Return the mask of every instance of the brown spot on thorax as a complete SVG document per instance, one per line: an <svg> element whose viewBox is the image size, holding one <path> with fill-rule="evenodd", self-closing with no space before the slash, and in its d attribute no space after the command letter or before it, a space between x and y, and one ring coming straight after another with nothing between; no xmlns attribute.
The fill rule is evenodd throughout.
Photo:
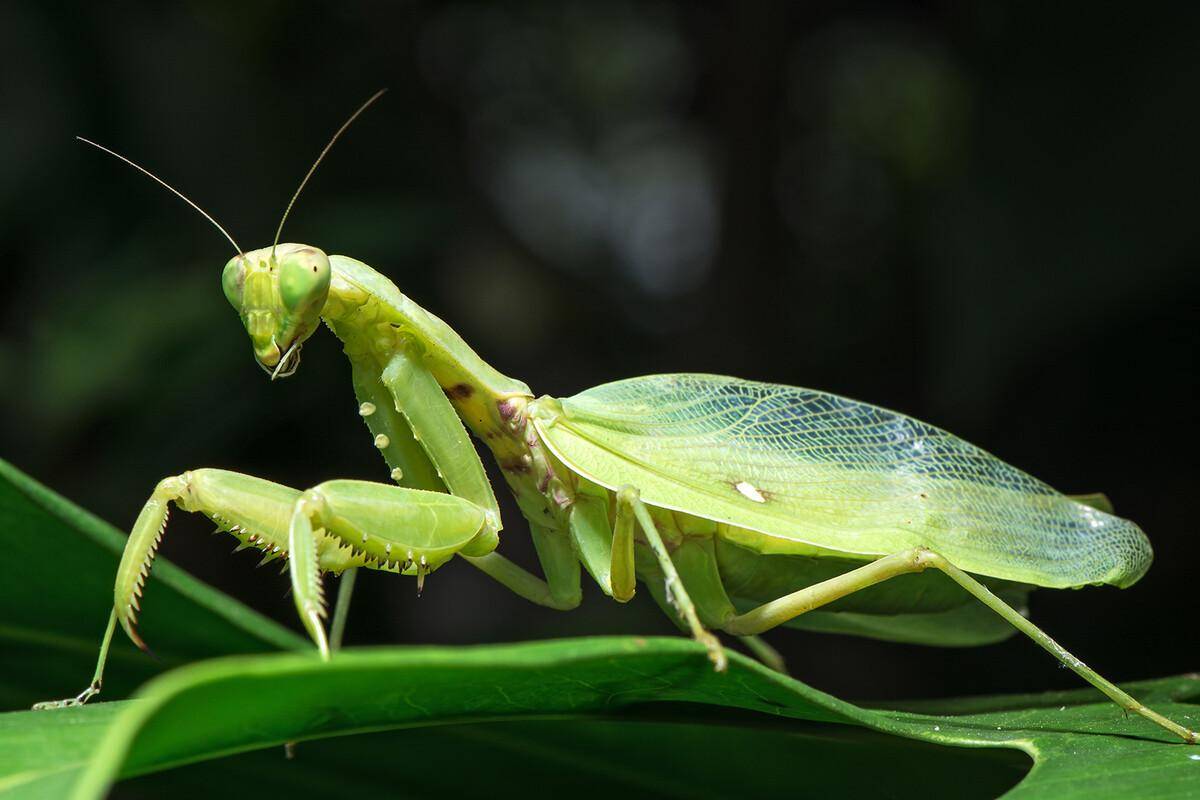
<svg viewBox="0 0 1200 800"><path fill-rule="evenodd" d="M499 462L502 469L506 471L521 474L525 474L530 472L532 468L531 458L527 455L521 455L521 456L504 460Z"/></svg>
<svg viewBox="0 0 1200 800"><path fill-rule="evenodd" d="M474 394L474 390L472 386L466 383L459 383L449 387L442 387L444 392L448 398L465 400L470 398Z"/></svg>
<svg viewBox="0 0 1200 800"><path fill-rule="evenodd" d="M512 421L517 414L518 410L518 405L507 398L496 403L499 415L504 421L508 422Z"/></svg>

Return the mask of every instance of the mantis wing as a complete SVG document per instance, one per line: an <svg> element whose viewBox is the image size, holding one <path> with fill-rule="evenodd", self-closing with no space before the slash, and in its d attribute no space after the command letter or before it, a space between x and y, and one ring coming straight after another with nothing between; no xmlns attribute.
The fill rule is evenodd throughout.
<svg viewBox="0 0 1200 800"><path fill-rule="evenodd" d="M540 399L533 418L543 440L567 466L604 487L635 485L647 503L729 525L725 537L761 552L882 556L918 546L929 547L968 572L1055 588L1106 582L1124 587L1142 577L1152 558L1147 538L1135 524L1073 500L979 448L937 428L898 413L828 393L794 387L702 374L651 375L605 384L560 401Z"/></svg>

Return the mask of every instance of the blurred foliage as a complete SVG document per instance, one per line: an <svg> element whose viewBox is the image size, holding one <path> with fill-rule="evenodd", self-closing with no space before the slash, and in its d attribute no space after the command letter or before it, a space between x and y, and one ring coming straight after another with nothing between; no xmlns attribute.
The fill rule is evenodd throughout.
<svg viewBox="0 0 1200 800"><path fill-rule="evenodd" d="M288 196L330 133L376 87L392 90L334 150L298 205L284 236L364 259L458 329L486 359L540 391L564 395L609 379L655 371L713 371L832 390L900 409L948 428L1066 491L1104 491L1152 536L1158 559L1146 580L1128 592L1039 593L1032 612L1048 630L1115 679L1193 669L1200 644L1144 621L1147 610L1174 607L1200 553L1190 501L1197 479L1196 387L1197 185L1197 9L1101 8L1084 4L932 3L305 3L68 4L13 0L0 5L0 44L13 68L0 73L0 238L5 280L0 310L0 454L124 527L160 477L199 465L235 468L302 487L333 476L383 476L355 413L347 366L330 336L315 336L294 379L268 384L217 287L228 246L196 215L147 179L70 139L85 134L147 165L210 211L249 248L264 245ZM468 569L442 570L418 604L408 583L365 575L347 635L352 642L482 642L584 633L665 633L672 629L648 602L617 608L590 589L583 608L567 616L531 607ZM834 693L881 698L1074 685L1030 644L1018 641L956 654L791 632L774 637L801 675ZM255 572L196 521L178 515L164 551L190 571L292 625L285 581ZM514 505L508 504L505 551L528 563L531 549Z"/></svg>

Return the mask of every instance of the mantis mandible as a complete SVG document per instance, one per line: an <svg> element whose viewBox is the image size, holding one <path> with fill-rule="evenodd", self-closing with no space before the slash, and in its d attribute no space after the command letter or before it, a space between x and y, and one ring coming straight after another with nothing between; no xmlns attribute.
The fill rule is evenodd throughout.
<svg viewBox="0 0 1200 800"><path fill-rule="evenodd" d="M717 671L727 662L713 629L739 637L764 661L775 662L774 652L755 636L783 624L908 642L948 645L983 644L1021 631L1116 703L1194 744L1198 734L1150 710L1073 656L1017 610L1031 589L1134 584L1153 558L1148 541L1137 525L1114 515L1102 495L1069 497L952 434L892 411L819 391L703 374L654 375L617 381L563 399L541 396L490 366L447 324L401 293L387 277L360 261L303 244L278 243L288 212L334 141L382 92L359 108L327 143L287 206L271 246L247 252L205 211L145 169L97 144L184 199L227 236L238 254L224 265L220 283L251 340L255 359L274 381L296 371L302 346L324 320L345 346L360 414L389 469L392 484L334 479L303 490L223 469L194 469L160 481L135 521L117 571L112 609L93 683L78 696L41 707L81 704L99 691L106 654L116 623L141 647L136 622L144 586L171 506L205 515L246 546L287 561L297 614L324 659L338 648L357 568L415 576L419 592L427 576L457 555L532 603L567 611L581 601L581 567L614 601L628 602L640 580L667 614L703 646ZM538 577L499 554L501 515L470 434L491 451L529 526L542 572ZM326 632L322 573L341 575L332 628Z"/></svg>

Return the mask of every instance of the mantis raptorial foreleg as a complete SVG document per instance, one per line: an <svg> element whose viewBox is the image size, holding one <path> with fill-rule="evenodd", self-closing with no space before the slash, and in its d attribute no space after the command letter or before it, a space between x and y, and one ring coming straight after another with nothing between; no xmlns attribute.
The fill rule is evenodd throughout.
<svg viewBox="0 0 1200 800"><path fill-rule="evenodd" d="M114 591L114 606L118 621L129 636L139 647L145 647L135 629L141 594L159 544L164 533L172 503L184 510L204 513L219 526L241 540L243 547L254 547L264 552L263 563L286 556L288 520L300 492L292 488L243 474L215 469L197 469L160 481L138 515L128 539L118 568Z"/></svg>
<svg viewBox="0 0 1200 800"><path fill-rule="evenodd" d="M494 519L494 531L500 530L499 510L481 461L459 416L447 398L444 390L426 367L419 355L401 342L380 373L378 384L386 389L391 402L386 411L400 419L404 427L402 432L416 441L433 467L437 478L454 494L471 500L488 510ZM571 554L569 541L555 530L539 538L534 528L537 551L546 579L539 578L494 551L497 541L478 541L479 547L466 549L461 554L470 563L517 594L540 605L561 610L568 610L577 606L580 600L578 560ZM385 456L395 434L381 429L383 440L376 436L376 446L383 445ZM369 392L371 385L365 372L355 382ZM367 418L370 425L377 416L373 412Z"/></svg>
<svg viewBox="0 0 1200 800"><path fill-rule="evenodd" d="M352 382L359 405L359 413L364 419L381 454L390 468L390 478L400 485L411 488L444 491L446 487L403 416L395 407L395 399L381 381L378 367L372 361L351 357ZM344 571L339 581L329 640L330 649L335 652L340 648L354 588L357 569L352 567Z"/></svg>
<svg viewBox="0 0 1200 800"><path fill-rule="evenodd" d="M420 357L401 344L391 359L383 368L380 379L392 397L395 411L403 416L426 455L451 493L470 500L493 513L496 530L500 528L499 512L495 496L478 454L462 422L437 381L422 362Z"/></svg>
<svg viewBox="0 0 1200 800"><path fill-rule="evenodd" d="M288 528L293 596L304 625L326 659L330 651L321 619L326 615L320 573L332 560L359 561L373 567L416 573L419 593L427 574L459 552L494 537L486 510L458 496L362 481L340 480L326 482L305 492L295 504Z"/></svg>
<svg viewBox="0 0 1200 800"><path fill-rule="evenodd" d="M135 643L143 646L135 627L142 589L166 525L171 503L184 510L202 513L242 541L242 547L255 547L265 552L264 562L288 557L296 606L307 630L326 657L329 649L320 620L325 613L320 571L340 571L359 566L416 574L418 581L456 553L474 546L478 539L489 539L488 510L453 495L361 481L337 480L324 483L304 492L248 475L216 469L198 469L162 480L143 508L130 535L118 571L114 600L117 620Z"/></svg>
<svg viewBox="0 0 1200 800"><path fill-rule="evenodd" d="M736 635L752 635L770 629L806 612L822 606L860 590L895 577L934 568L943 572L968 592L1042 647L1121 707L1138 714L1176 734L1189 743L1196 743L1200 738L1197 733L1177 724L1150 709L1097 673L1056 642L1052 638L993 593L987 587L940 555L925 548L916 548L887 556L835 577L804 588L745 613L733 616L724 623L723 629Z"/></svg>
<svg viewBox="0 0 1200 800"><path fill-rule="evenodd" d="M352 379L356 397L359 403L359 413L364 419L380 453L390 468L392 479L399 484L411 488L444 491L446 487L404 417L396 408L396 398L381 381L379 366L352 358Z"/></svg>
<svg viewBox="0 0 1200 800"><path fill-rule="evenodd" d="M571 548L565 536L551 535L540 551L550 583L535 576L496 553L499 513L480 461L456 413L432 375L401 346L382 372L353 357L355 389L361 411L397 482L423 485L434 491L357 481L330 481L305 492L248 475L217 469L197 469L160 481L135 522L119 566L114 593L114 610L104 637L93 682L78 697L38 705L45 708L82 703L98 693L112 631L118 621L136 645L145 646L135 630L141 594L173 503L184 510L202 513L242 541L241 548L254 547L265 552L263 562L289 557L294 599L304 625L324 656L338 648L351 595L355 568L362 566L415 573L419 580L456 553L523 597L551 608L570 609L579 603L577 562L564 572L560 550ZM320 572L343 573L330 637L321 623L326 613Z"/></svg>
<svg viewBox="0 0 1200 800"><path fill-rule="evenodd" d="M146 649L135 628L141 593L166 526L172 502L185 510L205 512L214 522L243 542L238 549L254 547L265 552L262 564L285 555L287 523L291 510L301 493L294 489L250 476L221 470L199 469L161 480L138 515L119 563L114 590L114 603L102 641L92 683L75 698L37 703L35 709L55 708L85 703L100 692L109 647L117 621L139 647Z"/></svg>

